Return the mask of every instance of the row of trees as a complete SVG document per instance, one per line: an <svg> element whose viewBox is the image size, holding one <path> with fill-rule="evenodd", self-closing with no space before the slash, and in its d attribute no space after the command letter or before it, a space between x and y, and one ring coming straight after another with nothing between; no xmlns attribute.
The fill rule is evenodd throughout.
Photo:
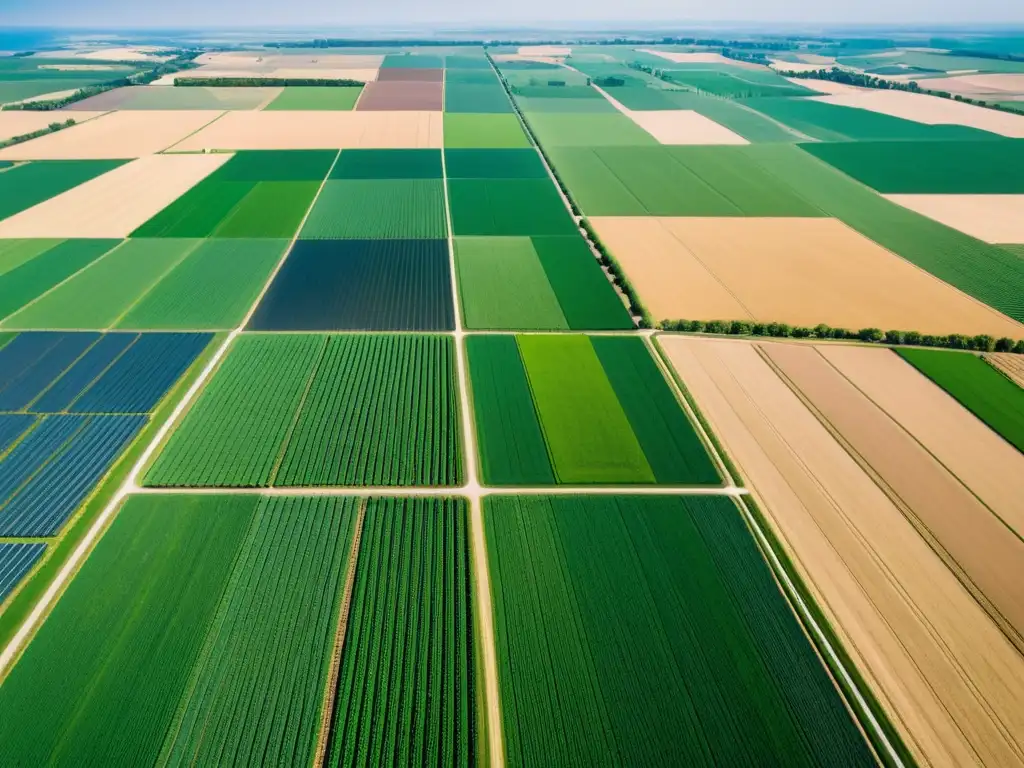
<svg viewBox="0 0 1024 768"><path fill-rule="evenodd" d="M45 128L41 129L25 134L15 136L0 142L0 149L27 141L74 126L76 121L70 118L63 122L55 122L51 123Z"/></svg>
<svg viewBox="0 0 1024 768"><path fill-rule="evenodd" d="M174 80L175 86L190 87L278 87L297 86L308 87L312 86L324 87L364 86L364 81L348 79L275 78L247 77L223 77L211 78L189 77L181 77Z"/></svg>
<svg viewBox="0 0 1024 768"><path fill-rule="evenodd" d="M660 323L659 328L669 331L782 338L807 338L852 340L898 346L909 345L989 352L1010 352L1024 354L1024 340L1015 340L1009 337L997 338L987 335L931 335L913 331L890 330L886 331L876 328L866 328L855 330L836 328L823 324L812 327L794 326L784 323L765 323L736 320L732 321L668 320Z"/></svg>

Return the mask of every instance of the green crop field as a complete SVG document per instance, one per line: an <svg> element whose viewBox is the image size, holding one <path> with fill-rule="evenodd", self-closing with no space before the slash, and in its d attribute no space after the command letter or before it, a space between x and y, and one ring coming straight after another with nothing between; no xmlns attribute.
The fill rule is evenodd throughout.
<svg viewBox="0 0 1024 768"><path fill-rule="evenodd" d="M329 180L352 179L441 179L443 175L441 151L436 149L347 149L342 151L329 176Z"/></svg>
<svg viewBox="0 0 1024 768"><path fill-rule="evenodd" d="M1024 140L1000 141L863 142L857 143L823 143L802 145L803 149L857 180L882 193L895 194L1024 194Z"/></svg>
<svg viewBox="0 0 1024 768"><path fill-rule="evenodd" d="M634 326L632 320L619 297L612 288L603 271L598 267L590 248L580 236L536 236L531 239L547 278L559 299L562 311L571 329L606 330L631 330Z"/></svg>
<svg viewBox="0 0 1024 768"><path fill-rule="evenodd" d="M78 765L131 766L156 764L167 729L189 684L191 673L253 515L256 497L223 496L198 498L142 497L129 499L0 689L0 763L7 765Z"/></svg>
<svg viewBox="0 0 1024 768"><path fill-rule="evenodd" d="M257 183L218 225L210 237L221 237L290 239L298 229L320 186L319 181L263 181Z"/></svg>
<svg viewBox="0 0 1024 768"><path fill-rule="evenodd" d="M484 59L484 68L454 68L449 59L445 75L446 88L455 85L497 85L500 89L500 81Z"/></svg>
<svg viewBox="0 0 1024 768"><path fill-rule="evenodd" d="M514 114L445 114L443 120L444 147L449 148L524 148L530 146L530 141L522 129L518 117Z"/></svg>
<svg viewBox="0 0 1024 768"><path fill-rule="evenodd" d="M547 178L547 171L537 151L532 149L446 149L444 155L448 179L492 179Z"/></svg>
<svg viewBox="0 0 1024 768"><path fill-rule="evenodd" d="M63 239L14 239L0 240L0 276L8 273L63 242Z"/></svg>
<svg viewBox="0 0 1024 768"><path fill-rule="evenodd" d="M29 257L36 250L35 246L19 246L12 260L26 259L21 263L0 274L0 317L5 317L25 306L77 272L91 264L120 243L116 240L69 240L59 241Z"/></svg>
<svg viewBox="0 0 1024 768"><path fill-rule="evenodd" d="M335 713L326 764L339 767L359 765L454 766L471 768L477 764L477 734L483 727L476 724L473 620L466 504L462 499L406 499L372 499L367 502L359 557L337 687Z"/></svg>
<svg viewBox="0 0 1024 768"><path fill-rule="evenodd" d="M296 110L353 110L363 87L289 87L284 88L280 94L263 109L269 111Z"/></svg>
<svg viewBox="0 0 1024 768"><path fill-rule="evenodd" d="M88 328L101 329L113 326L138 300L200 245L201 241L181 239L137 240L126 241L35 302L4 321L3 327L23 329L64 328Z"/></svg>
<svg viewBox="0 0 1024 768"><path fill-rule="evenodd" d="M561 147L648 146L658 146L657 140L622 113L617 112L611 113L573 113L531 112L528 117L529 126L545 150Z"/></svg>
<svg viewBox="0 0 1024 768"><path fill-rule="evenodd" d="M22 164L0 173L0 220L5 219L118 167L124 164L124 160L62 160L58 161L37 161Z"/></svg>
<svg viewBox="0 0 1024 768"><path fill-rule="evenodd" d="M449 113L468 113L491 114L509 113L513 112L511 104L502 86L496 80L491 84L469 84L448 82L445 86L444 97L444 112Z"/></svg>
<svg viewBox="0 0 1024 768"><path fill-rule="evenodd" d="M682 68L669 70L666 75L671 82L682 84L697 91L728 98L779 97L807 96L816 95L816 92L802 86L796 85L771 72L761 77L759 71L722 66L718 68Z"/></svg>
<svg viewBox="0 0 1024 768"><path fill-rule="evenodd" d="M508 765L582 766L759 765L778 758L788 766L871 766L877 762L782 594L732 501L723 497L607 496L512 497L490 496L483 501L492 587L506 757Z"/></svg>
<svg viewBox="0 0 1024 768"><path fill-rule="evenodd" d="M805 199L812 200L825 214L837 218L877 243L990 306L1019 321L1024 321L1024 261L1012 253L980 241L888 201L821 161L793 146L777 145L754 145L744 148L747 154L766 171L798 190Z"/></svg>
<svg viewBox="0 0 1024 768"><path fill-rule="evenodd" d="M311 764L319 730L330 656L332 652L358 498L301 498L266 498L259 503L254 519L236 555L232 573L191 674L188 689L161 750L161 763L187 767L198 764Z"/></svg>
<svg viewBox="0 0 1024 768"><path fill-rule="evenodd" d="M244 151L235 153L230 160L210 177L220 181L239 181L250 182L273 181L321 181L328 173L338 154L337 150L265 150L263 151Z"/></svg>
<svg viewBox="0 0 1024 768"><path fill-rule="evenodd" d="M897 353L948 393L1024 454L1024 390L980 358L972 354L952 351L912 349L900 349Z"/></svg>
<svg viewBox="0 0 1024 768"><path fill-rule="evenodd" d="M451 485L461 483L462 471L453 339L449 337L411 335L324 335L290 334L241 336L208 387L174 434L146 477L147 485L200 487Z"/></svg>
<svg viewBox="0 0 1024 768"><path fill-rule="evenodd" d="M615 107L595 90L591 88L573 86L569 88L544 88L540 93L538 88L522 88L523 95L516 95L514 99L530 124L538 113L566 114L619 114ZM594 94L597 98L577 96L578 90ZM632 91L642 89L628 89Z"/></svg>
<svg viewBox="0 0 1024 768"><path fill-rule="evenodd" d="M115 327L138 330L151 329L184 329L207 330L234 328L241 322L288 245L286 240L219 239L203 241L168 274L121 317Z"/></svg>
<svg viewBox="0 0 1024 768"><path fill-rule="evenodd" d="M552 162L585 215L730 216L821 216L822 212L803 191L760 167L750 153L751 147L656 147L561 148L550 151Z"/></svg>
<svg viewBox="0 0 1024 768"><path fill-rule="evenodd" d="M575 233L577 229L555 187L549 179L452 179L447 183L454 234L458 236L502 236L569 235Z"/></svg>
<svg viewBox="0 0 1024 768"><path fill-rule="evenodd" d="M233 211L255 187L256 183L251 181L218 181L215 173L205 179L165 208L131 234L133 238L180 237L189 238L205 238L211 236L225 218L231 215Z"/></svg>
<svg viewBox="0 0 1024 768"><path fill-rule="evenodd" d="M444 188L441 179L425 179L349 180L327 180L302 230L301 236L306 239L352 238L359 239L439 239L447 236L444 202Z"/></svg>
<svg viewBox="0 0 1024 768"><path fill-rule="evenodd" d="M565 335L525 335L515 337L516 347L510 346L508 338L474 338L467 346L484 481L490 485L546 483L549 475L563 484L630 483L672 483L682 485L718 485L721 481L704 447L642 341L637 338L612 338ZM613 371L607 366L619 366L622 370Z"/></svg>
<svg viewBox="0 0 1024 768"><path fill-rule="evenodd" d="M514 336L469 336L466 341L475 416L475 425L480 451L480 460L483 479L492 485L549 485L555 483L555 478L517 344Z"/></svg>

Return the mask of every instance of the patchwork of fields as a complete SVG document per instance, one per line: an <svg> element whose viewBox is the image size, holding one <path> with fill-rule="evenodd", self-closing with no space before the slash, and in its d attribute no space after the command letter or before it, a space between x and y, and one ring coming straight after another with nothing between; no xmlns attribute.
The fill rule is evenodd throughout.
<svg viewBox="0 0 1024 768"><path fill-rule="evenodd" d="M759 65L677 46L414 47L204 52L188 77L252 79L252 86L150 84L112 89L63 110L77 125L0 149L0 757L2 765L287 764L344 766L838 765L1010 764L1024 757L1024 596L1017 575L1024 570L1024 401L1014 360L963 352L689 337L647 330L652 322L687 319L1024 338L1022 243L998 212L1023 197L1018 141L978 126L911 119L820 99L819 90ZM933 198L1005 233L1005 237L960 231L922 208ZM0 137L31 121L0 111ZM0 93L22 70L0 68Z"/></svg>

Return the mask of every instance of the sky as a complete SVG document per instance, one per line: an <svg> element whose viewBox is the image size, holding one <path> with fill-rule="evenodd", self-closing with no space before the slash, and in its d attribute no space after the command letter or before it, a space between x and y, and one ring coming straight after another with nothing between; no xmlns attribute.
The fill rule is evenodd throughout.
<svg viewBox="0 0 1024 768"><path fill-rule="evenodd" d="M609 21L636 24L652 21L705 22L779 22L809 25L825 23L890 24L910 23L939 24L1024 23L1024 0L858 0L843 3L832 0L578 0L365 0L173 0L164 3L142 0L0 0L0 25L121 28L162 27L178 28L328 25L333 28L369 25L383 25L398 28L405 24L482 24L505 25Z"/></svg>

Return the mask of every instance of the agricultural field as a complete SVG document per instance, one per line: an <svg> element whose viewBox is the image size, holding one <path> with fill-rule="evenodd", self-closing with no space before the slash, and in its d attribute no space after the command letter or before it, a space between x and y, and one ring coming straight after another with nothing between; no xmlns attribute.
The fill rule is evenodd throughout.
<svg viewBox="0 0 1024 768"><path fill-rule="evenodd" d="M697 433L641 340L607 337L522 335L469 337L467 347L483 479L488 485L617 484L717 485L721 481Z"/></svg>
<svg viewBox="0 0 1024 768"><path fill-rule="evenodd" d="M298 110L307 111L330 110L350 110L354 108L361 96L363 89L359 87L339 87L293 86L285 88L264 107L265 110L278 111Z"/></svg>
<svg viewBox="0 0 1024 768"><path fill-rule="evenodd" d="M253 335L239 337L217 374L174 433L144 479L148 486L209 487L458 485L462 478L462 467L453 339L448 337L411 335Z"/></svg>
<svg viewBox="0 0 1024 768"><path fill-rule="evenodd" d="M626 496L487 496L484 505L495 606L495 628L508 763L582 766L758 763L766 754L784 754L789 765L873 765L875 760L819 660L813 654L733 503L725 498Z"/></svg>
<svg viewBox="0 0 1024 768"><path fill-rule="evenodd" d="M81 68L82 62L72 57L56 57L44 59L32 57L15 57L7 56L0 60L0 104L14 103L43 96L77 90L84 87L125 77L139 71L139 65L130 62L95 60L89 61L90 67Z"/></svg>

